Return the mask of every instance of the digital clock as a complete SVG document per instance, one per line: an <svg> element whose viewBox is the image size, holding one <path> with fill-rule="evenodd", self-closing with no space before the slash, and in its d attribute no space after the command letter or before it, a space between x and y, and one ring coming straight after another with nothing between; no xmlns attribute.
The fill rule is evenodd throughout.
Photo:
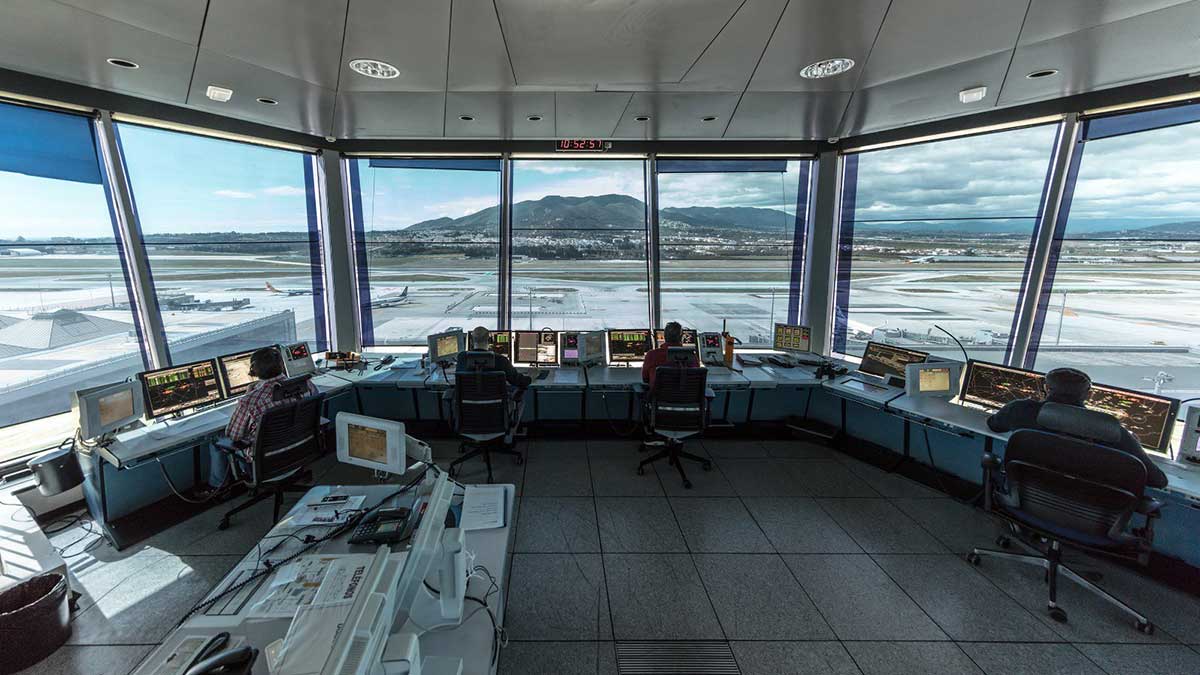
<svg viewBox="0 0 1200 675"><path fill-rule="evenodd" d="M609 150L612 146L611 142L598 139L561 139L556 142L556 151L561 152L603 152Z"/></svg>

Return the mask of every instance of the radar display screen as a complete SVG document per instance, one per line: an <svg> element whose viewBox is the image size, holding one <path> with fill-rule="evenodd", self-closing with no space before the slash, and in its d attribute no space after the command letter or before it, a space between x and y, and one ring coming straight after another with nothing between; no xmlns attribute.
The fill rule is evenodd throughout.
<svg viewBox="0 0 1200 675"><path fill-rule="evenodd" d="M119 421L132 418L135 411L134 407L133 390L129 388L124 388L110 394L100 397L98 401L99 417L101 426L110 426Z"/></svg>
<svg viewBox="0 0 1200 675"><path fill-rule="evenodd" d="M1172 428L1178 411L1179 401L1165 397L1094 383L1085 406L1090 409L1106 413L1114 417L1139 440L1145 448L1163 452L1167 450Z"/></svg>
<svg viewBox="0 0 1200 675"><path fill-rule="evenodd" d="M681 342L681 346L694 348L698 341L698 334L696 330L692 329L683 329ZM654 337L656 349L665 346L665 338L663 329L656 329Z"/></svg>
<svg viewBox="0 0 1200 675"><path fill-rule="evenodd" d="M217 374L216 360L208 360L142 373L139 376L143 384L149 417L158 417L221 400L222 396Z"/></svg>
<svg viewBox="0 0 1200 675"><path fill-rule="evenodd" d="M227 398L242 395L258 378L250 374L251 358L256 350L242 352L218 357L218 363L223 387Z"/></svg>
<svg viewBox="0 0 1200 675"><path fill-rule="evenodd" d="M929 355L925 352L912 350L876 342L868 342L858 370L865 373L882 377L894 376L904 380L906 373L906 366L911 363L924 363Z"/></svg>
<svg viewBox="0 0 1200 675"><path fill-rule="evenodd" d="M718 350L722 349L722 344L721 335L716 333L706 333L704 337L704 347L707 349L713 349Z"/></svg>
<svg viewBox="0 0 1200 675"><path fill-rule="evenodd" d="M558 333L551 331L515 331L515 356L514 363L528 365L556 365L558 361Z"/></svg>
<svg viewBox="0 0 1200 675"><path fill-rule="evenodd" d="M647 330L635 329L631 330L609 330L608 335L610 362L625 362L642 361L650 348L651 332Z"/></svg>
<svg viewBox="0 0 1200 675"><path fill-rule="evenodd" d="M489 349L496 354L512 360L512 333L508 331L494 331L489 334Z"/></svg>
<svg viewBox="0 0 1200 675"><path fill-rule="evenodd" d="M307 343L301 342L289 346L288 349L291 360L297 360L312 356Z"/></svg>
<svg viewBox="0 0 1200 675"><path fill-rule="evenodd" d="M580 357L579 340L580 338L579 333L564 333L562 336L562 358L565 360L578 360Z"/></svg>
<svg viewBox="0 0 1200 675"><path fill-rule="evenodd" d="M774 328L774 335L773 348L778 351L793 352L809 352L811 340L810 328L804 326L775 323Z"/></svg>
<svg viewBox="0 0 1200 675"><path fill-rule="evenodd" d="M1024 399L1042 400L1045 394L1044 375L1033 371L991 363L971 360L968 364L960 397L963 401L975 404L994 411L1015 400Z"/></svg>

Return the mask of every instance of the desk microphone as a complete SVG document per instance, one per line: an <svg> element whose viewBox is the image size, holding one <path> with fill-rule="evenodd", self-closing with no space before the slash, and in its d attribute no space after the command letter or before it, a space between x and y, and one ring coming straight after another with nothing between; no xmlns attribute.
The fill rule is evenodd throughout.
<svg viewBox="0 0 1200 675"><path fill-rule="evenodd" d="M964 364L971 360L962 344L953 334L936 324L932 325L951 338L961 350L964 357Z"/></svg>

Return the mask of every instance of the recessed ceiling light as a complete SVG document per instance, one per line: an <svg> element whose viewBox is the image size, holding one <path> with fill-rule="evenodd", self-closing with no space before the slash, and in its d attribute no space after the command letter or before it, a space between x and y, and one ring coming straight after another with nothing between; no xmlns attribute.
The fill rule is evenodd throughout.
<svg viewBox="0 0 1200 675"><path fill-rule="evenodd" d="M1026 79L1036 79L1053 76L1060 72L1056 69L1048 68L1032 71L1026 75Z"/></svg>
<svg viewBox="0 0 1200 675"><path fill-rule="evenodd" d="M475 116L463 114L465 115L459 115L458 120L466 122L470 122L475 120Z"/></svg>
<svg viewBox="0 0 1200 675"><path fill-rule="evenodd" d="M127 69L137 69L140 67L138 63L125 59L117 58L106 58L107 63L116 67Z"/></svg>
<svg viewBox="0 0 1200 675"><path fill-rule="evenodd" d="M233 94L232 90L227 88L214 85L209 85L206 90L206 96L213 101L222 102L228 102L231 98Z"/></svg>
<svg viewBox="0 0 1200 675"><path fill-rule="evenodd" d="M534 114L526 117L527 121L532 122L537 122L543 120L543 115Z"/></svg>
<svg viewBox="0 0 1200 675"><path fill-rule="evenodd" d="M853 59L841 57L819 61L808 65L801 69L800 76L806 79L819 79L826 78L842 74L852 69L855 64Z"/></svg>
<svg viewBox="0 0 1200 675"><path fill-rule="evenodd" d="M966 104L975 103L983 100L987 92L986 86L978 86L959 91L959 99L961 103Z"/></svg>
<svg viewBox="0 0 1200 675"><path fill-rule="evenodd" d="M717 116L713 116L709 115L711 116L705 116L701 118L703 122L712 122L717 120L718 118Z"/></svg>
<svg viewBox="0 0 1200 675"><path fill-rule="evenodd" d="M266 105L278 105L278 101L272 98L266 97L259 97L255 100L260 103Z"/></svg>
<svg viewBox="0 0 1200 675"><path fill-rule="evenodd" d="M638 122L645 122L650 121L651 117L647 115L639 115L634 117L634 120Z"/></svg>
<svg viewBox="0 0 1200 675"><path fill-rule="evenodd" d="M396 67L385 62L373 59L354 59L349 62L349 67L358 74L377 79L393 79L399 76L400 72Z"/></svg>

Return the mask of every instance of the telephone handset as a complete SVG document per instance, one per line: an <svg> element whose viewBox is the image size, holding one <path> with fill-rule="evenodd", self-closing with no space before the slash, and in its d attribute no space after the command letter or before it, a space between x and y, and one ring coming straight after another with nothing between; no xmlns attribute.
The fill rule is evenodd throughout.
<svg viewBox="0 0 1200 675"><path fill-rule="evenodd" d="M205 659L189 668L184 675L250 675L254 664L260 651L252 646L247 645L238 648L224 651Z"/></svg>

